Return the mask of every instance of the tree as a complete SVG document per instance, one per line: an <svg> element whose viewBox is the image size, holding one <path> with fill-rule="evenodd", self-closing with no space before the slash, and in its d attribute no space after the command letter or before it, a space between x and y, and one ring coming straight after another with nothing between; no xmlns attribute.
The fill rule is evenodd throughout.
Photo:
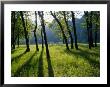
<svg viewBox="0 0 110 87"><path fill-rule="evenodd" d="M71 11L72 16L71 14L72 17L72 21L74 33L75 41L75 48L78 49L77 41L77 37L76 28L75 20L75 16L73 11Z"/></svg>
<svg viewBox="0 0 110 87"><path fill-rule="evenodd" d="M95 47L97 47L97 32L99 31L100 25L100 12L98 11L94 11L93 14L93 24L95 25L94 34L95 36L94 41L95 39L94 43L95 41Z"/></svg>
<svg viewBox="0 0 110 87"><path fill-rule="evenodd" d="M39 51L37 40L36 32L37 26L37 14L35 10L35 24L36 22L35 28L33 32L34 32L34 36L36 45L36 50Z"/></svg>
<svg viewBox="0 0 110 87"><path fill-rule="evenodd" d="M65 11L63 11L64 19L66 26L67 29L70 37L71 43L71 49L73 49L73 39L70 29L69 30L68 20L67 20Z"/></svg>
<svg viewBox="0 0 110 87"><path fill-rule="evenodd" d="M90 15L90 21L89 25L90 33L90 43L91 47L94 47L93 43L93 39L92 30L92 17L93 13L92 15L93 12L91 10Z"/></svg>
<svg viewBox="0 0 110 87"><path fill-rule="evenodd" d="M15 17L15 11L12 11L11 15L12 14L11 18L11 22L12 28L11 26L12 30L12 44L11 42L12 49L15 49L15 24L16 20Z"/></svg>
<svg viewBox="0 0 110 87"><path fill-rule="evenodd" d="M18 30L18 39L17 44L18 42L18 48L19 46L19 27Z"/></svg>
<svg viewBox="0 0 110 87"><path fill-rule="evenodd" d="M50 58L50 55L48 47L47 38L45 28L44 19L43 15L44 17L43 11L38 11L38 14L41 20L41 24L43 31L45 43L46 48L46 52L47 58Z"/></svg>
<svg viewBox="0 0 110 87"><path fill-rule="evenodd" d="M91 49L90 40L90 35L89 30L90 32L89 27L89 18L88 11L84 11L86 21L87 31L88 35L88 39L89 49Z"/></svg>
<svg viewBox="0 0 110 87"><path fill-rule="evenodd" d="M92 29L93 31L93 11L88 12L88 11L83 12L85 13L86 22L88 34L88 37L89 49L91 49L91 47L94 47L93 40L93 36L92 31L93 33Z"/></svg>
<svg viewBox="0 0 110 87"><path fill-rule="evenodd" d="M43 46L44 42L44 38L43 40L44 35L43 37L43 31L41 27L41 31L42 43L42 48L44 48L44 44Z"/></svg>
<svg viewBox="0 0 110 87"><path fill-rule="evenodd" d="M23 26L22 27L22 22L21 18L20 13L19 11L16 11L16 18L15 31L15 41L17 44L19 48L20 40L20 39L24 37Z"/></svg>
<svg viewBox="0 0 110 87"><path fill-rule="evenodd" d="M43 25L40 26L39 24L38 29L39 31L40 29L40 33L42 41L42 50L44 47L44 37L43 32L43 28L41 26ZM40 18L40 23L42 23L41 19Z"/></svg>
<svg viewBox="0 0 110 87"><path fill-rule="evenodd" d="M63 38L65 41L66 47L68 51L69 49L69 48L66 35L65 35L62 24L60 22L57 18L54 12L53 14L51 10L50 12L51 14L55 20L56 20L60 27L62 34Z"/></svg>
<svg viewBox="0 0 110 87"><path fill-rule="evenodd" d="M24 29L25 36L26 44L27 47L26 52L29 52L30 50L29 46L29 42L28 33L26 29L26 25L24 20L23 13L24 12L20 11L20 15L21 15L22 22Z"/></svg>
<svg viewBox="0 0 110 87"><path fill-rule="evenodd" d="M53 30L52 31L59 40L63 42L64 45L65 43L65 42L63 38L62 33L60 27L56 21L54 18L52 22L48 24L49 29ZM67 33L66 38L68 35Z"/></svg>

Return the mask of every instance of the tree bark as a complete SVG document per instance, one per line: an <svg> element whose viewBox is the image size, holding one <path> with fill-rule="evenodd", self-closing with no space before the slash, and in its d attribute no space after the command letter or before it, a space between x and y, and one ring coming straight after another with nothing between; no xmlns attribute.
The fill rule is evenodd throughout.
<svg viewBox="0 0 110 87"><path fill-rule="evenodd" d="M95 31L95 47L97 47L97 31Z"/></svg>
<svg viewBox="0 0 110 87"><path fill-rule="evenodd" d="M50 11L51 15L52 15L59 25L62 32L63 38L65 41L67 50L69 50L69 48L66 36L65 35L62 25L58 19L57 19L56 15L51 12L53 11Z"/></svg>
<svg viewBox="0 0 110 87"><path fill-rule="evenodd" d="M37 26L37 14L35 10L35 23L36 23L34 31L34 35L36 46L36 50L39 51L38 45L36 32Z"/></svg>
<svg viewBox="0 0 110 87"><path fill-rule="evenodd" d="M29 45L29 41L28 34L26 28L24 19L23 14L22 10L21 12L20 10L20 14L21 16L22 22L24 29L25 36L26 44L27 47L26 52L29 52L30 50Z"/></svg>
<svg viewBox="0 0 110 87"><path fill-rule="evenodd" d="M91 47L94 47L93 41L92 28L92 10L90 13L90 21L89 25L90 31L90 43Z"/></svg>
<svg viewBox="0 0 110 87"><path fill-rule="evenodd" d="M17 34L18 38L18 42L17 40L18 46L19 48L19 27L18 29L18 36Z"/></svg>
<svg viewBox="0 0 110 87"><path fill-rule="evenodd" d="M95 27L96 25L95 36L95 47L97 47L97 33L98 27L96 23Z"/></svg>
<svg viewBox="0 0 110 87"><path fill-rule="evenodd" d="M97 37L98 25L97 23L99 18L99 15L96 14L95 16L96 18L96 22L95 27L96 25L95 34L95 47L97 47Z"/></svg>
<svg viewBox="0 0 110 87"><path fill-rule="evenodd" d="M63 37L62 41L63 39L63 44L65 44L65 39Z"/></svg>
<svg viewBox="0 0 110 87"><path fill-rule="evenodd" d="M71 10L72 18L73 28L74 32L75 42L75 47L78 51L77 39L76 27L75 20L74 12L72 11Z"/></svg>
<svg viewBox="0 0 110 87"><path fill-rule="evenodd" d="M89 16L88 18L89 14L88 16L88 11L83 12L85 13L86 19L87 31L88 35L88 39L89 49L91 49L90 40L90 35L89 31L90 33L89 26Z"/></svg>
<svg viewBox="0 0 110 87"><path fill-rule="evenodd" d="M44 37L46 49L47 58L50 58L50 55L48 47L47 38L45 28L44 20L43 16L43 14L44 16L43 11L38 11L38 14L41 19L41 23L44 35Z"/></svg>
<svg viewBox="0 0 110 87"><path fill-rule="evenodd" d="M43 37L43 32L41 27L41 31L42 43L42 48L44 48L44 44L43 46L44 42Z"/></svg>
<svg viewBox="0 0 110 87"><path fill-rule="evenodd" d="M67 22L65 11L63 11L64 18L67 29L70 37L71 43L71 49L73 49L73 38L70 30L68 24L68 20Z"/></svg>
<svg viewBox="0 0 110 87"><path fill-rule="evenodd" d="M13 11L12 14L12 19L13 23L12 28L12 49L15 49L15 11Z"/></svg>

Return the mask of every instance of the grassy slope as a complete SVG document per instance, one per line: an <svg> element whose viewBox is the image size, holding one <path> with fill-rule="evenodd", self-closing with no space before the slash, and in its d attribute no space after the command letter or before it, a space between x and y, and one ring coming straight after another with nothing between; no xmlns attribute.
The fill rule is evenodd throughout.
<svg viewBox="0 0 110 87"><path fill-rule="evenodd" d="M75 49L69 51L65 50L65 45L49 45L49 49L51 58L47 60L46 56L45 47L42 51L41 45L39 45L40 51L38 52L35 51L35 45L31 45L30 47L31 51L26 53L24 52L25 50L25 45L21 45L20 47L15 50L12 51L11 66L11 72L12 76L19 76L24 77L31 76L29 77L37 76L35 77L41 76L39 77L45 76L64 77L75 77L80 76L87 77L96 76L100 76L100 51L99 47L93 48L90 50L89 50L87 45L81 45L80 43L79 48L80 48L79 50L75 50Z"/></svg>

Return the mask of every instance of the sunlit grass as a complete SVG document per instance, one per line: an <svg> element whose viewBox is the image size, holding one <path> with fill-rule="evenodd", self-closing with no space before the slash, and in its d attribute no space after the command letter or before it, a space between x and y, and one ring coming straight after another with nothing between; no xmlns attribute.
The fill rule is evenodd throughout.
<svg viewBox="0 0 110 87"><path fill-rule="evenodd" d="M46 55L45 47L43 50L40 44L39 47L39 52L34 51L36 50L35 45L30 45L30 52L25 53L25 45L20 45L20 47L13 51L12 52L12 57L11 62L12 60L11 71L11 76L24 77L41 77L45 76L46 77L50 76L59 77L93 77L100 76L100 47L95 47L90 50L89 48L88 50L88 45L79 44L79 50L76 50L75 48L69 51L67 51L65 45L51 45L53 44L49 45L50 59L51 60L47 60ZM52 73L54 74L50 75L52 71Z"/></svg>

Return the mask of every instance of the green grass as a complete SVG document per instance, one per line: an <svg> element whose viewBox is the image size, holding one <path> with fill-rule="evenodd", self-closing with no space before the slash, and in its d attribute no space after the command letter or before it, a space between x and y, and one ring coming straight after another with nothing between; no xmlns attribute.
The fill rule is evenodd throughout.
<svg viewBox="0 0 110 87"><path fill-rule="evenodd" d="M16 50L12 50L11 61L11 76L16 77L47 77L51 76L58 77L99 77L100 75L100 46L92 48L91 51L89 48L88 50L88 45L80 44L79 45L79 50L73 49L69 51L66 50L65 45L49 45L50 57L51 55L50 59L46 58L46 53L45 49L46 48L42 49L40 44L39 46L39 52L36 52L36 48L35 45L30 45L30 52L25 53L25 45L20 45L20 47L15 49Z"/></svg>

